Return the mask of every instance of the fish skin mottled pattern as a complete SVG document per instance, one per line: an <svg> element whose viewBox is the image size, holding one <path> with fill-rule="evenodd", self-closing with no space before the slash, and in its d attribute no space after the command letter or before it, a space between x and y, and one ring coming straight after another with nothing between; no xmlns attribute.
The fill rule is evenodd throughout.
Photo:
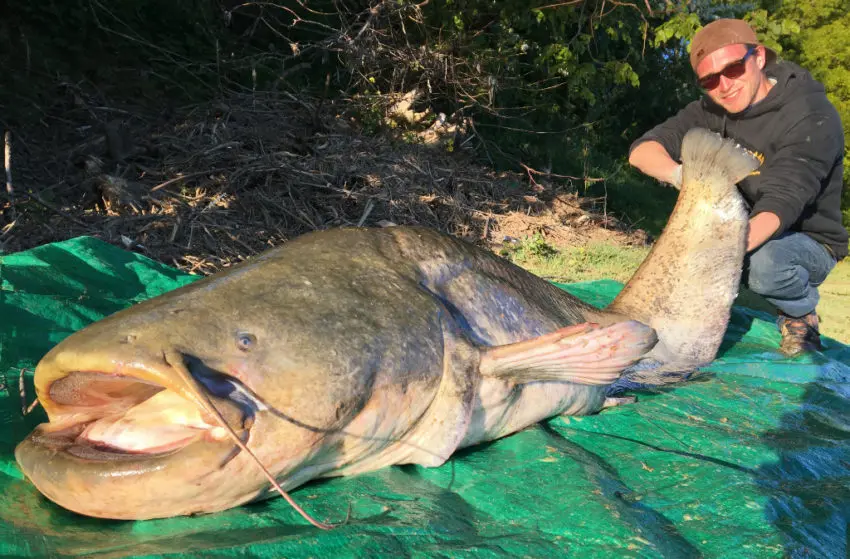
<svg viewBox="0 0 850 559"><path fill-rule="evenodd" d="M611 385L597 382L605 363L621 363L626 376L637 370L637 381L662 380L660 374L691 371L713 357L725 329L740 270L746 221L734 183L755 161L742 150L706 131L689 132L683 147L684 179L676 209L653 251L611 306L601 310L482 248L425 227L343 228L309 233L225 271L121 311L66 338L43 358L35 374L36 390L52 422L67 420L77 413L75 396L98 398L94 385L81 376L79 386L69 384L75 372L116 375L162 386L190 402L209 400L246 441L256 460L272 472L285 491L319 477L355 474L406 462L438 467L457 449L510 434L556 414L593 415L604 407ZM21 468L47 497L82 514L112 518L144 519L217 511L269 496L267 482L248 452L233 452L233 442L203 436L174 453L97 461L100 450L85 448L48 424L41 426L15 450ZM530 351L520 370L498 368L499 376L481 375L482 359L509 359L514 351ZM522 344L586 322L595 326L561 346ZM575 358L592 339L600 351ZM104 425L100 439L124 440ZM547 357L564 349L564 363ZM194 425L205 426L210 417L204 416Z"/></svg>

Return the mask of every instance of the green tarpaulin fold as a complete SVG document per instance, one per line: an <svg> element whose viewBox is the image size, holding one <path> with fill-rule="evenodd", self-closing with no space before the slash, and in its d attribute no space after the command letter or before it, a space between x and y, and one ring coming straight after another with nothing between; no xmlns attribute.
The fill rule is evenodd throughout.
<svg viewBox="0 0 850 559"><path fill-rule="evenodd" d="M2 557L506 557L846 557L850 500L850 348L827 338L823 353L789 360L777 352L779 336L769 316L736 307L718 359L693 381L671 387L637 392L638 402L583 418L554 418L515 435L459 452L441 468L402 466L360 476L311 482L293 492L294 498L317 518L337 523L351 510L348 524L326 533L309 525L279 498L211 515L139 522L95 520L71 513L47 501L23 477L13 458L14 446L46 417L40 409L24 417L18 387L20 372L32 399L32 371L41 356L68 334L126 306L193 281L194 277L85 236L2 257L0 268L0 547ZM612 280L562 286L595 305L605 305L622 286Z"/></svg>

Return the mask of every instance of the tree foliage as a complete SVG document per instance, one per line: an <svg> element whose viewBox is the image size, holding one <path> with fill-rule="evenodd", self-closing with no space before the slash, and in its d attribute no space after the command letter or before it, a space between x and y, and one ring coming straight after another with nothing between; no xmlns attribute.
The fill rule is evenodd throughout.
<svg viewBox="0 0 850 559"><path fill-rule="evenodd" d="M640 134L699 96L688 61L688 42L701 26L721 16L749 19L767 45L810 70L824 85L850 133L850 0L472 0L282 0L276 3L196 0L185 2L114 0L70 0L66 2L15 2L9 17L0 19L0 57L7 79L0 101L14 119L24 114L19 107L40 107L60 83L83 81L150 100L219 96L224 89L312 89L328 96L341 95L362 101L362 121L382 124L381 114L404 93L415 92L415 112L429 117L409 126L428 126L441 112L449 122L468 123L472 140L467 143L495 165L578 178L571 183L593 194L607 193L613 207L645 216L672 202L674 195L631 170L625 162L628 146ZM844 212L850 226L850 189L845 189ZM850 158L845 167L845 185L850 181Z"/></svg>
<svg viewBox="0 0 850 559"><path fill-rule="evenodd" d="M542 2L475 0L434 0L422 6L401 3L397 9L388 8L363 40L354 66L361 79L357 87L383 92L416 89L422 93L420 102L441 111L474 119L484 149L495 164L511 164L521 161L541 165L583 167L592 147L604 140L610 148L623 149L632 133L652 111L638 112L642 75L665 71L664 67L677 62L661 59L649 43L652 24L645 10L635 5L592 0L554 4ZM678 97L680 88L671 87L666 99Z"/></svg>
<svg viewBox="0 0 850 559"><path fill-rule="evenodd" d="M688 42L702 25L722 16L748 19L765 43L786 58L799 63L825 84L829 96L841 114L846 129L850 130L850 12L847 0L830 0L815 3L803 0L748 2L729 0L614 2L603 0L548 1L436 0L418 3L401 1L379 3L380 15L343 56L353 70L354 89L375 94L417 90L421 107L469 119L475 126L479 149L496 165L532 167L584 179L585 186L602 177L619 193L611 202L623 208L646 202L634 190L651 189L646 180L628 169L624 162L629 142L700 95L688 63ZM845 194L844 209L850 208L850 194ZM850 176L850 164L845 167L845 184Z"/></svg>

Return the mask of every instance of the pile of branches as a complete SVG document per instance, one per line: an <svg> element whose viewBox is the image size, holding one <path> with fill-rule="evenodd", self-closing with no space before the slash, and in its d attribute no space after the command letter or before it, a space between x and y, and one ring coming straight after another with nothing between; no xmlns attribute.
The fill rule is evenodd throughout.
<svg viewBox="0 0 850 559"><path fill-rule="evenodd" d="M642 242L646 239L606 216L599 200L580 199L569 184L559 185L531 173L499 173L479 165L461 147L450 153L443 143L431 146L403 141L392 134L364 134L351 104L278 93L232 93L218 100L167 112L145 112L138 108L106 106L72 87L51 114L63 114L41 127L12 134L11 183L2 204L0 251L12 252L81 235L94 236L189 272L209 274L308 231L344 226L426 225L491 247L520 235L539 233L577 244L603 224L613 240Z"/></svg>

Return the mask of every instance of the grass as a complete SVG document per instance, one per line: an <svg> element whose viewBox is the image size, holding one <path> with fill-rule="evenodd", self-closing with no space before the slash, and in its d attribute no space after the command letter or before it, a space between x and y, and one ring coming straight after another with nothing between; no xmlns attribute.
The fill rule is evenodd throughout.
<svg viewBox="0 0 850 559"><path fill-rule="evenodd" d="M828 277L826 281L820 288L821 301L818 307L818 312L821 318L821 330L824 335L831 337L846 344L850 344L850 260L846 260L839 263Z"/></svg>
<svg viewBox="0 0 850 559"><path fill-rule="evenodd" d="M560 283L569 283L607 278L624 282L629 279L649 252L648 248L624 247L606 243L589 244L584 247L575 247L559 250L549 245L540 237L525 238L514 247L502 250L501 254L520 266L543 278Z"/></svg>
<svg viewBox="0 0 850 559"><path fill-rule="evenodd" d="M552 281L566 283L604 279L612 279L625 282L629 279L649 252L648 248L627 247L601 243L559 250L549 245L540 237L526 238L515 246L502 251L502 255L539 276ZM821 299L818 309L821 320L821 334L850 345L850 261L843 261L837 265L820 289ZM770 312L767 304L757 296L745 290L737 299L736 304Z"/></svg>

